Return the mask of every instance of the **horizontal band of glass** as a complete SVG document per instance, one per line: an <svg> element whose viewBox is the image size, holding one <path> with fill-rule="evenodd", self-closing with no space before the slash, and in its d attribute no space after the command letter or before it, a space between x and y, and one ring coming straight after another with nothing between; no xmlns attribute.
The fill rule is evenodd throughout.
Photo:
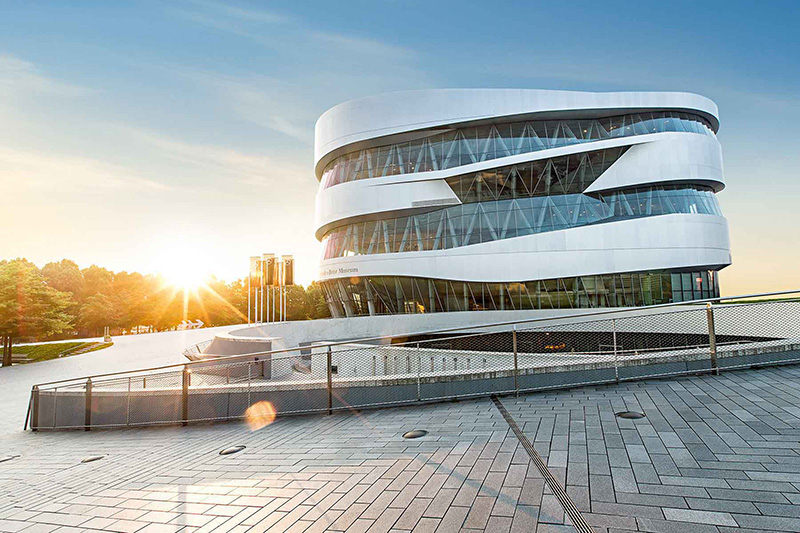
<svg viewBox="0 0 800 533"><path fill-rule="evenodd" d="M582 193L630 148L624 146L601 150L597 150L496 168L447 178L446 181L462 203L469 203L505 199Z"/></svg>
<svg viewBox="0 0 800 533"><path fill-rule="evenodd" d="M665 111L661 112L632 114L598 119L582 119L502 123L450 130L443 133L438 132L422 139L350 152L338 157L325 166L321 179L322 188L357 180L401 174L441 170L503 157L599 140L663 132L686 132L714 136L712 129L704 118L691 114Z"/></svg>
<svg viewBox="0 0 800 533"><path fill-rule="evenodd" d="M545 280L501 283L464 282L435 279L393 276L358 277L320 282L334 317L371 315L494 310L572 309L644 306L719 297L718 277L716 271L675 272L661 270L655 271L558 278Z"/></svg>
<svg viewBox="0 0 800 533"><path fill-rule="evenodd" d="M323 258L328 259L347 256L449 249L487 242L564 229L636 218L670 214L701 214L721 216L721 209L711 188L694 185L664 185L591 194L574 194L480 202L449 207L426 213L383 220L361 222L338 227L323 237Z"/></svg>

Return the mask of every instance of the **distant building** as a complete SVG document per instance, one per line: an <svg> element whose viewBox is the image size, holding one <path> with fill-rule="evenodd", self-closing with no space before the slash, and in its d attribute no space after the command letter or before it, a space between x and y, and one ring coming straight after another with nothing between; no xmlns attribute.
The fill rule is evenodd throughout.
<svg viewBox="0 0 800 533"><path fill-rule="evenodd" d="M510 310L630 307L719 296L718 271L731 263L728 228L715 195L724 188L717 105L696 94L669 92L629 92L599 93L533 90L481 89L445 89L393 93L342 103L325 112L316 124L315 170L320 183L316 201L316 236L325 244L319 276L334 317L481 310Z"/></svg>

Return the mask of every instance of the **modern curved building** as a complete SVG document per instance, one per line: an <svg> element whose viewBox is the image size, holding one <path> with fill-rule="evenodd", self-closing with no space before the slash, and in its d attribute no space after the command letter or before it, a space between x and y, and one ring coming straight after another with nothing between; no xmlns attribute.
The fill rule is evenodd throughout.
<svg viewBox="0 0 800 533"><path fill-rule="evenodd" d="M598 93L537 90L451 89L392 93L343 103L325 112L315 126L315 171L320 183L316 201L316 235L324 244L319 276L334 317L481 310L519 310L630 307L719 296L718 271L731 263L727 225L715 196L724 186L717 106L710 100L697 94L670 92L632 92Z"/></svg>

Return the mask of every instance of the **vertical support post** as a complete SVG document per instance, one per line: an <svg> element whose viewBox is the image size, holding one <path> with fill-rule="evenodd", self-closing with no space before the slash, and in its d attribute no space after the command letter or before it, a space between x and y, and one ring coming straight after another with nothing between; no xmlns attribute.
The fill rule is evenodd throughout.
<svg viewBox="0 0 800 533"><path fill-rule="evenodd" d="M328 407L328 414L331 415L332 413L332 350L330 344L327 349L327 362L326 366L327 374L327 385Z"/></svg>
<svg viewBox="0 0 800 533"><path fill-rule="evenodd" d="M84 427L85 431L89 431L91 426L92 402L92 383L91 378L87 378L85 386L85 416Z"/></svg>
<svg viewBox="0 0 800 533"><path fill-rule="evenodd" d="M52 427L54 430L57 426L57 418L58 410L57 412L58 404L58 386L53 391L53 413L52 417L53 419L53 423Z"/></svg>
<svg viewBox="0 0 800 533"><path fill-rule="evenodd" d="M512 331L512 343L513 347L514 367L514 382L515 396L518 396L519 392L518 381L518 375L519 371L518 362L518 351L517 336L516 325L514 325Z"/></svg>
<svg viewBox="0 0 800 533"><path fill-rule="evenodd" d="M247 315L248 325L252 324L251 323L251 282L252 274L248 275L247 290Z"/></svg>
<svg viewBox="0 0 800 533"><path fill-rule="evenodd" d="M712 305L709 301L706 305L706 312L708 328L709 342L709 350L711 362L711 367L714 374L719 375L719 370L717 358L717 351L715 329L713 309Z"/></svg>
<svg viewBox="0 0 800 533"><path fill-rule="evenodd" d="M612 335L614 363L615 377L615 381L619 384L619 376L618 355L617 340L616 319L612 319Z"/></svg>
<svg viewBox="0 0 800 533"><path fill-rule="evenodd" d="M185 427L188 423L188 414L189 409L188 400L189 396L190 374L190 370L188 366L189 365L185 365L183 370L182 377L182 422Z"/></svg>
<svg viewBox="0 0 800 533"><path fill-rule="evenodd" d="M130 414L131 392L131 377L128 377L127 397L126 414L126 426L130 426Z"/></svg>
<svg viewBox="0 0 800 533"><path fill-rule="evenodd" d="M39 390L38 386L34 385L31 392L32 396L31 431L37 431L39 426Z"/></svg>
<svg viewBox="0 0 800 533"><path fill-rule="evenodd" d="M419 343L416 343L417 359L418 359L417 370L417 401L421 401L421 355Z"/></svg>
<svg viewBox="0 0 800 533"><path fill-rule="evenodd" d="M251 400L251 389L252 375L251 377L252 371L252 366L250 361L248 361L247 364L248 375L247 386L247 400L248 408L252 405Z"/></svg>

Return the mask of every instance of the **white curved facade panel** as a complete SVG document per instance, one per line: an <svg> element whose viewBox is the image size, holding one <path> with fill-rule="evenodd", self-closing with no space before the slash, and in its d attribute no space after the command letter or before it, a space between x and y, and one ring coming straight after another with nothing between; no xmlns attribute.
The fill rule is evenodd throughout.
<svg viewBox="0 0 800 533"><path fill-rule="evenodd" d="M512 310L635 306L718 297L718 271L731 263L728 227L714 194L725 187L716 105L705 97L687 93L587 93L555 91L475 89L419 91L388 94L344 103L323 114L316 127L315 163L320 185L316 201L315 230L324 247L319 276L334 316L443 312L473 310Z"/></svg>
<svg viewBox="0 0 800 533"><path fill-rule="evenodd" d="M710 185L717 193L725 187L723 171L721 145L715 138L681 133L660 133L649 136L647 141L633 145L622 157L584 191L588 193L660 182L667 183L686 182Z"/></svg>
<svg viewBox="0 0 800 533"><path fill-rule="evenodd" d="M318 273L319 280L368 276L395 276L432 277L449 280L485 282L509 282L660 269L682 269L696 267L718 268L731 263L728 236L728 226L725 218L706 215L668 215L640 220L625 221L501 240L444 251L432 251L347 257L326 261Z"/></svg>
<svg viewBox="0 0 800 533"><path fill-rule="evenodd" d="M319 176L320 161L327 155L349 144L429 128L502 117L584 110L603 111L661 109L678 109L698 111L711 120L715 131L718 126L718 109L714 102L700 95L682 92L610 92L606 93L521 89L441 89L409 91L383 94L342 103L328 110L318 119L315 129L315 167Z"/></svg>
<svg viewBox="0 0 800 533"><path fill-rule="evenodd" d="M401 182L396 181L384 182L387 177L374 180L365 180L346 183L320 191L317 195L315 209L315 226L317 238L321 238L325 229L339 221L381 213L394 213L412 209L420 210L436 206L460 204L460 200L443 179Z"/></svg>

